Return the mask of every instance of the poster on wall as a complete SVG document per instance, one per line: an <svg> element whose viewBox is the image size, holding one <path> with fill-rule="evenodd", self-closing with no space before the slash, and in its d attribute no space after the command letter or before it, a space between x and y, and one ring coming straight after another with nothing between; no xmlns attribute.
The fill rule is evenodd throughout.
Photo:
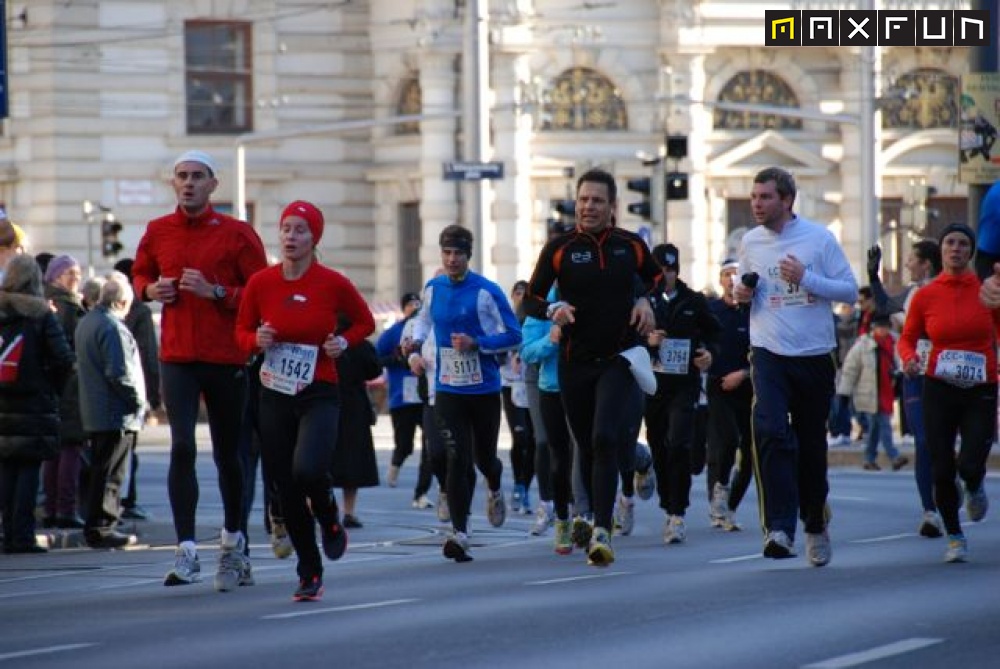
<svg viewBox="0 0 1000 669"><path fill-rule="evenodd" d="M967 184L991 184L1000 179L1000 147L995 147L1000 126L1000 73L973 73L961 76L959 136L959 182Z"/></svg>

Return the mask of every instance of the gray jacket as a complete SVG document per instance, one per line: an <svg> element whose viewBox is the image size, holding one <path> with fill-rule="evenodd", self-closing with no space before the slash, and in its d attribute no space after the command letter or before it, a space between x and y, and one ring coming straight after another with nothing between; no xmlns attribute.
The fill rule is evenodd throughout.
<svg viewBox="0 0 1000 669"><path fill-rule="evenodd" d="M139 431L142 425L146 404L145 384L139 351L135 339L121 319L111 313L106 306L98 305L80 320L75 333L75 346L77 353L81 417L85 431L90 433L120 430Z"/></svg>

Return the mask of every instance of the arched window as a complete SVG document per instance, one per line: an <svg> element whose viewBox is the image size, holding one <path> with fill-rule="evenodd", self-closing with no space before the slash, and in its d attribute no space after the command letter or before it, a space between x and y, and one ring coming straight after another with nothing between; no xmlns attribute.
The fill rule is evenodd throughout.
<svg viewBox="0 0 1000 669"><path fill-rule="evenodd" d="M543 95L541 129L554 131L627 130L627 112L620 90L605 76L590 68L576 67L561 73Z"/></svg>
<svg viewBox="0 0 1000 669"><path fill-rule="evenodd" d="M884 93L882 101L882 128L926 129L931 128L957 128L959 114L958 103L959 79L942 70L931 68L921 68L907 73L899 77L891 87Z"/></svg>
<svg viewBox="0 0 1000 669"><path fill-rule="evenodd" d="M800 106L797 97L791 88L784 80L768 71L755 69L742 71L733 76L724 86L718 95L718 101L795 108ZM713 127L717 129L734 130L763 129L802 129L802 119L773 114L745 111L739 111L716 108L713 113Z"/></svg>
<svg viewBox="0 0 1000 669"><path fill-rule="evenodd" d="M417 115L422 113L422 92L418 76L412 76L402 83L396 109L397 115ZM417 120L397 124L395 132L398 135L420 134L420 124Z"/></svg>

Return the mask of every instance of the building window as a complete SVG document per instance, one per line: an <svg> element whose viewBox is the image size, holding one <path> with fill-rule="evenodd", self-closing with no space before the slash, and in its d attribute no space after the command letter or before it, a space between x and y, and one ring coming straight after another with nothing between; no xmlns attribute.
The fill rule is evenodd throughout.
<svg viewBox="0 0 1000 669"><path fill-rule="evenodd" d="M185 23L185 48L187 131L192 134L235 134L252 130L252 65L251 24L247 22L190 21Z"/></svg>
<svg viewBox="0 0 1000 669"><path fill-rule="evenodd" d="M908 129L953 128L958 127L959 109L958 111L959 79L944 71L932 68L923 68L909 72L898 78L882 99L882 126L887 129L896 128Z"/></svg>
<svg viewBox="0 0 1000 669"><path fill-rule="evenodd" d="M396 111L397 115L417 115L422 114L422 91L418 77L414 76L404 81L401 87ZM409 135L420 134L420 121L410 121L396 124L396 135Z"/></svg>
<svg viewBox="0 0 1000 669"><path fill-rule="evenodd" d="M577 67L566 71L555 79L552 86L543 93L541 129L559 131L611 130L627 130L627 116L626 107L620 91L608 78L590 68Z"/></svg>
<svg viewBox="0 0 1000 669"><path fill-rule="evenodd" d="M789 85L779 77L765 70L747 70L738 73L725 84L717 98L719 102L727 102L795 108L800 106L797 97ZM730 110L716 108L713 113L713 127L717 129L731 130L772 129L802 129L802 120L778 115L755 112Z"/></svg>
<svg viewBox="0 0 1000 669"><path fill-rule="evenodd" d="M399 273L399 294L410 291L419 292L423 289L423 274L420 259L420 249L422 241L422 225L418 202L400 203L398 210L398 219L399 231L397 237L399 241L397 265Z"/></svg>

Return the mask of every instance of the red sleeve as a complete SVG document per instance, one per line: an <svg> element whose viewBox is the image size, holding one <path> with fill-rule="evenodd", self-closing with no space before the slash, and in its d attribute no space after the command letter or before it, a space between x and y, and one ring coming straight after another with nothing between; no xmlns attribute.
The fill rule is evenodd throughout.
<svg viewBox="0 0 1000 669"><path fill-rule="evenodd" d="M351 323L350 327L341 334L352 348L374 332L375 326L374 319L368 306L364 299L350 280L340 274L341 284L339 291L342 312L347 316Z"/></svg>
<svg viewBox="0 0 1000 669"><path fill-rule="evenodd" d="M141 239L137 248L132 269L132 284L137 298L143 301L147 301L146 292L147 287L158 280L160 272L154 258L150 247L154 244L153 237L155 229L155 222L150 222L145 233Z"/></svg>
<svg viewBox="0 0 1000 669"><path fill-rule="evenodd" d="M244 290L237 314L235 333L237 345L244 354L251 355L259 350L256 344L256 330L261 320L259 304L260 294L260 281L255 281L251 286L249 282Z"/></svg>
<svg viewBox="0 0 1000 669"><path fill-rule="evenodd" d="M224 287L227 289L227 297L224 304L229 309L238 310L242 301L245 288L250 278L259 271L267 267L267 258L265 250L258 234L249 224L240 222L238 224L245 227L240 233L243 240L242 247L237 259L238 273L241 280L238 285Z"/></svg>
<svg viewBox="0 0 1000 669"><path fill-rule="evenodd" d="M901 359L904 364L917 358L916 346L919 339L925 335L926 326L925 319L927 303L931 295L930 286L925 286L915 294L908 309L904 326L897 345L897 350Z"/></svg>

